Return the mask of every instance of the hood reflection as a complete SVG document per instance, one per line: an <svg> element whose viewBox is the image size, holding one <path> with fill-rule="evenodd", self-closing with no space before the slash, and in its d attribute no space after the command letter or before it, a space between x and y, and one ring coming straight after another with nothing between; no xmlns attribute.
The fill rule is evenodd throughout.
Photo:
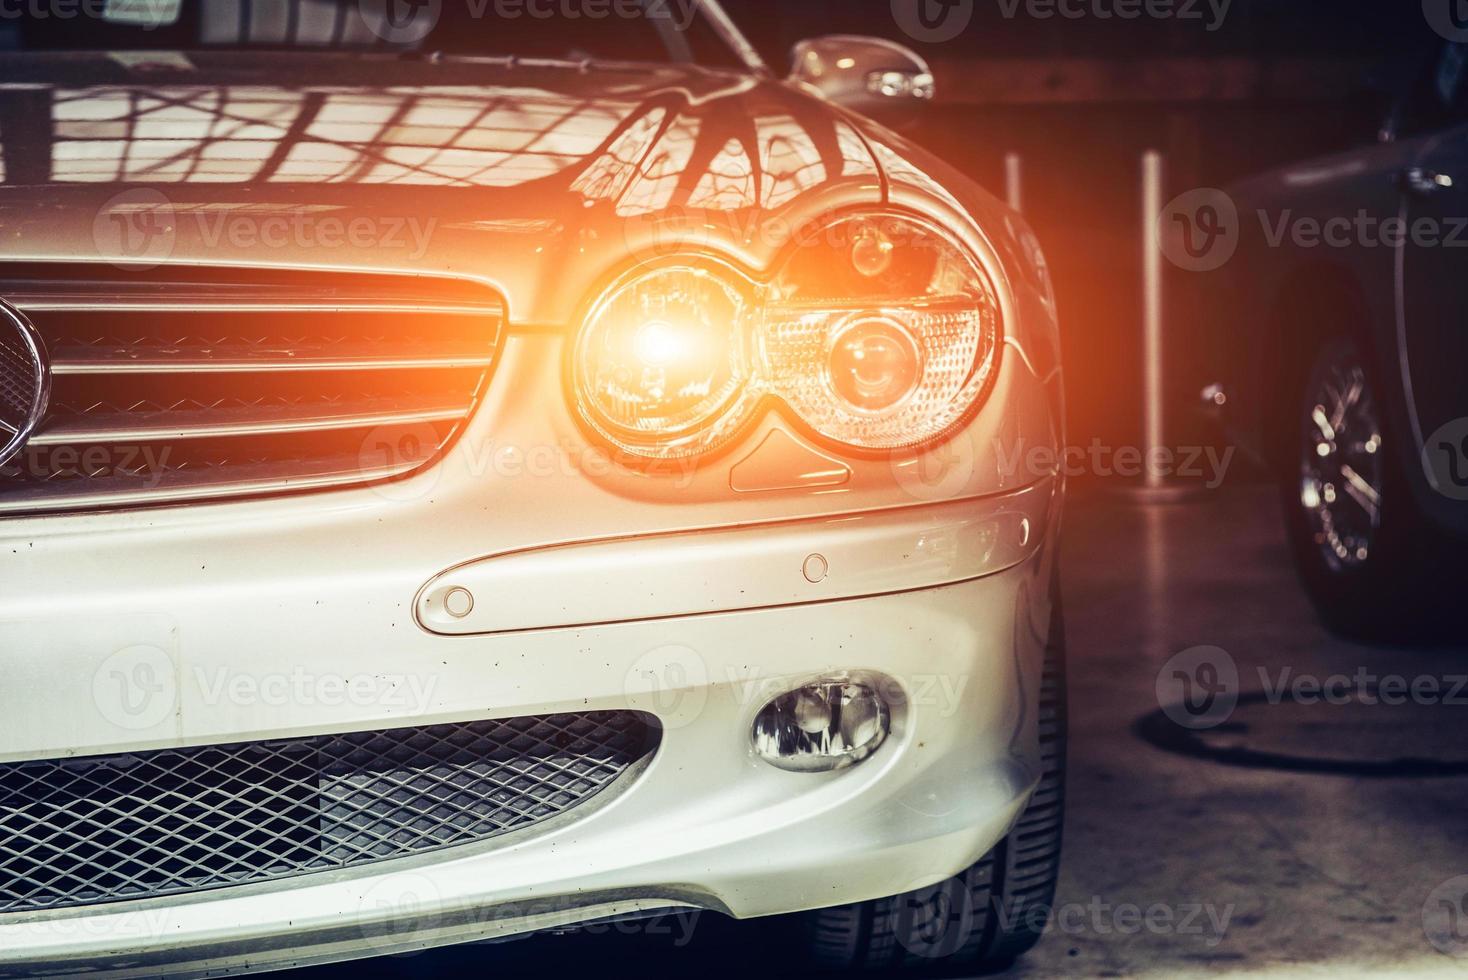
<svg viewBox="0 0 1468 980"><path fill-rule="evenodd" d="M403 185L420 187L515 188L534 185L588 202L614 202L617 216L645 215L674 206L720 211L779 208L828 182L876 175L872 154L851 126L818 106L748 77L650 70L645 85L602 86L603 93L581 72L536 70L534 81L562 84L322 87L249 84L6 86L10 122L22 115L29 123L0 127L0 179L11 184L218 185L238 184ZM672 84L683 75L696 75L701 85Z"/></svg>

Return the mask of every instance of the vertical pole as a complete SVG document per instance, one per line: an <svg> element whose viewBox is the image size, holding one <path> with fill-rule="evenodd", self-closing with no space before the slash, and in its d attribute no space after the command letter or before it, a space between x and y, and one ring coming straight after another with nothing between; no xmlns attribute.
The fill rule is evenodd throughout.
<svg viewBox="0 0 1468 980"><path fill-rule="evenodd" d="M1163 316L1162 260L1158 224L1163 205L1164 168L1162 154L1149 149L1142 157L1143 281L1144 441L1145 482L1148 489L1161 489L1164 475L1154 463L1164 442L1163 403Z"/></svg>
<svg viewBox="0 0 1468 980"><path fill-rule="evenodd" d="M1018 153L1010 152L1005 155L1005 173L1006 199L1009 206L1016 211L1022 211L1022 158Z"/></svg>

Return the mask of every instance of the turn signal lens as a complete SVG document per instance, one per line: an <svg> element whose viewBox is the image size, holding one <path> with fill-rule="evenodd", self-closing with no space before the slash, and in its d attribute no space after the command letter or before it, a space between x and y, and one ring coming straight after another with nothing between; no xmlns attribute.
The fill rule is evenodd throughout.
<svg viewBox="0 0 1468 980"><path fill-rule="evenodd" d="M766 761L782 769L805 772L830 771L852 765L870 756L887 737L890 727L889 709L880 695L865 685L837 680L830 680L807 685L772 700L757 714L753 729L753 742L756 753Z"/></svg>
<svg viewBox="0 0 1468 980"><path fill-rule="evenodd" d="M737 284L700 267L667 267L635 278L611 290L593 311L579 339L575 359L577 401L583 417L608 440L627 451L654 458L676 458L704 452L729 435L738 422L737 411L747 380L745 344L749 304Z"/></svg>

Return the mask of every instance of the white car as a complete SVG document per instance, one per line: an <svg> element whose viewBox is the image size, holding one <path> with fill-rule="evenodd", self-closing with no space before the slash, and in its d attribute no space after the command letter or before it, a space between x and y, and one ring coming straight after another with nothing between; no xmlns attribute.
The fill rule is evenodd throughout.
<svg viewBox="0 0 1468 980"><path fill-rule="evenodd" d="M969 181L867 117L912 113L933 91L922 60L889 42L838 36L801 44L790 79L774 77L717 5L619 4L602 20L483 20L484 5L321 0L132 4L100 0L66 23L29 16L0 21L0 255L0 975L213 976L348 959L681 908L747 918L797 913L815 965L868 968L1005 962L1042 933L1059 863L1064 745L1063 642L1055 575L1062 409L1056 314L1043 257L1023 220Z"/></svg>

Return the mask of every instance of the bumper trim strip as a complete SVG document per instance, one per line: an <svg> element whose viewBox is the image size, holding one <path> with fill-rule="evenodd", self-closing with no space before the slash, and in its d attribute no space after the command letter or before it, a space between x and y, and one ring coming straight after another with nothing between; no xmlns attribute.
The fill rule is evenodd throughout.
<svg viewBox="0 0 1468 980"><path fill-rule="evenodd" d="M786 522L586 542L494 556L449 569L425 584L414 606L419 623L428 632L443 635L473 635L588 626L802 604L888 594L952 584L985 576L1019 564L1038 550L1053 497L1053 478L1001 496ZM805 574L806 563L813 555L823 558L828 573L814 582ZM447 600L462 589L476 598L467 611Z"/></svg>

